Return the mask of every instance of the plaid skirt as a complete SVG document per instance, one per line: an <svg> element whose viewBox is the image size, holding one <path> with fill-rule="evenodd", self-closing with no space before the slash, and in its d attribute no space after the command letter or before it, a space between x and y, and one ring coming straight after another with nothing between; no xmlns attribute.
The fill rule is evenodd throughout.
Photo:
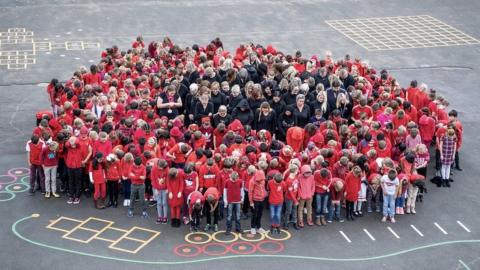
<svg viewBox="0 0 480 270"><path fill-rule="evenodd" d="M455 153L454 150L456 142L456 138L451 138L447 136L443 136L441 140L442 140L442 149L443 157L441 161L442 165L452 165L454 162Z"/></svg>

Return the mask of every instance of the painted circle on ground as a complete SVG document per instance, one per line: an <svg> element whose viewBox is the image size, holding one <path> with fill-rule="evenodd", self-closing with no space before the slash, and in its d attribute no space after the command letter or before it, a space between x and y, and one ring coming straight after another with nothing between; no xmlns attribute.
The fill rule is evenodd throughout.
<svg viewBox="0 0 480 270"><path fill-rule="evenodd" d="M222 256L228 253L230 250L229 246L226 245L222 243L211 242L213 243L209 243L201 247L204 254L211 256ZM224 248L224 250L220 252L216 252L208 251L208 248L211 247L216 247L214 246Z"/></svg>
<svg viewBox="0 0 480 270"><path fill-rule="evenodd" d="M256 244L256 247L258 251L265 253L272 254L282 252L284 249L285 248L283 243L276 241L270 240L266 240ZM273 250L265 249L264 245L269 244L275 245L279 248Z"/></svg>
<svg viewBox="0 0 480 270"><path fill-rule="evenodd" d="M20 182L28 185L30 184L30 176L29 175L22 177L20 180Z"/></svg>
<svg viewBox="0 0 480 270"><path fill-rule="evenodd" d="M239 234L239 238L244 241L251 242L256 242L261 241L265 239L265 234L259 233L258 233L254 235L250 233L250 230L245 230L244 233L246 234ZM258 236L259 236L259 238L255 238Z"/></svg>
<svg viewBox="0 0 480 270"><path fill-rule="evenodd" d="M225 234L225 231L220 231L216 232L211 236L214 241L221 243L231 243L237 241L239 237L237 233L231 232L231 236L233 236L233 239L229 240L221 240L217 238L217 235L221 233Z"/></svg>
<svg viewBox="0 0 480 270"><path fill-rule="evenodd" d="M285 241L291 238L291 233L285 230L281 229L280 231L284 234L285 234L285 236L281 238L278 238L272 237L269 231L266 233L265 234L266 238L267 238L274 241Z"/></svg>
<svg viewBox="0 0 480 270"><path fill-rule="evenodd" d="M9 201L15 198L16 195L14 193L6 191L0 191L0 202L4 202Z"/></svg>
<svg viewBox="0 0 480 270"><path fill-rule="evenodd" d="M29 174L30 172L31 171L27 168L21 167L17 168L13 168L7 171L7 174L13 176L25 176Z"/></svg>
<svg viewBox="0 0 480 270"><path fill-rule="evenodd" d="M9 192L16 193L27 191L29 189L29 185L22 183L14 183L5 187L5 190Z"/></svg>
<svg viewBox="0 0 480 270"><path fill-rule="evenodd" d="M241 241L233 243L230 246L230 251L235 254L244 255L252 254L253 253L257 251L257 249L255 245L249 242ZM250 249L246 248L249 247Z"/></svg>
<svg viewBox="0 0 480 270"><path fill-rule="evenodd" d="M0 175L0 184L5 185L13 183L16 181L17 181L18 178L14 176L10 175Z"/></svg>
<svg viewBox="0 0 480 270"><path fill-rule="evenodd" d="M185 241L191 244L200 245L210 243L208 242L212 241L212 237L210 234L203 232L191 232L185 236ZM198 237L202 237L201 240L205 238L206 235L207 239L202 241L199 241L195 239ZM195 241L190 240L191 237L192 238L192 236Z"/></svg>
<svg viewBox="0 0 480 270"><path fill-rule="evenodd" d="M201 255L202 250L201 248L195 245L189 244L183 244L176 246L173 250L175 254L182 257L194 257L199 255L200 253Z"/></svg>

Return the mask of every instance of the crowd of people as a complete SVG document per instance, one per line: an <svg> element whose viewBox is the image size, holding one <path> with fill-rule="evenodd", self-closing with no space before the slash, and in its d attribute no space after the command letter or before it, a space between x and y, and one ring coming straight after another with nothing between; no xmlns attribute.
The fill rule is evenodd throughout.
<svg viewBox="0 0 480 270"><path fill-rule="evenodd" d="M271 232L314 225L324 226L335 221L353 220L368 213L382 212L382 222L395 222L395 215L415 214L417 194L425 185L429 163L433 160L438 187L451 187L451 167L461 170L459 160L463 130L456 111L448 109L448 101L426 85L412 81L406 89L386 70L377 71L359 58L352 59L348 54L341 60L333 60L331 52L307 58L299 50L290 56L273 47L250 43L241 45L233 52L226 51L219 37L204 47L198 45L182 48L166 38L161 42L152 41L147 46L140 35L127 51L120 51L116 45L102 52L100 62L89 69L81 67L65 83L53 78L46 89L53 109L37 112L37 124L26 146L30 171L30 194L40 191L47 199L65 193L68 204L79 204L82 194L93 199L96 209L117 208L121 194L128 217L135 216L135 208L141 207L141 217L148 217L148 205L156 206L156 222L165 225L169 220L174 228L189 223L191 230L218 231L219 220L226 219L226 232L231 233L234 222L236 232L241 232L241 219L251 219L251 233L264 232L261 224L264 209L269 209Z"/></svg>

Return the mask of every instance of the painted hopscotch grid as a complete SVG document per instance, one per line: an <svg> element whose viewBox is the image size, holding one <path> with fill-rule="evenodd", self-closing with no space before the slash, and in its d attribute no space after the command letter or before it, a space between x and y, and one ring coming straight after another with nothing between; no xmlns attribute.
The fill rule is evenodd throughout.
<svg viewBox="0 0 480 270"><path fill-rule="evenodd" d="M330 20L324 21L330 26L367 50L371 51L437 47L466 45L479 44L479 40L435 18L428 15L422 15L418 16L407 16L366 18L338 20Z"/></svg>
<svg viewBox="0 0 480 270"><path fill-rule="evenodd" d="M29 65L36 64L36 59L35 57L37 52L48 52L54 50L79 51L94 49L99 49L101 44L96 42L74 41L59 42L41 41L34 41L34 31L28 31L24 28L8 28L6 32L0 32L0 66L5 66L9 69L17 70L20 69L27 69Z"/></svg>
<svg viewBox="0 0 480 270"><path fill-rule="evenodd" d="M80 220L61 216L57 219L50 222L50 224L45 228L62 232L63 232L62 238L81 243L86 244L90 243L93 240L98 240L108 242L110 243L109 248L115 250L128 253L135 254L139 252L143 248L160 235L160 232L140 227L134 226L128 230L115 227L113 227L114 222L112 221L90 217L84 220ZM116 239L110 239L101 235L105 233L109 230L117 231L122 233L122 235ZM118 247L123 240L135 242L139 244L133 249L129 249ZM146 239L135 238L131 236L135 231L139 231L148 233L151 235ZM63 228L55 225L57 225L65 221L76 224L70 229ZM86 239L75 237L74 233L83 232L89 232L92 234ZM88 226L93 222L105 224L99 229L94 229Z"/></svg>

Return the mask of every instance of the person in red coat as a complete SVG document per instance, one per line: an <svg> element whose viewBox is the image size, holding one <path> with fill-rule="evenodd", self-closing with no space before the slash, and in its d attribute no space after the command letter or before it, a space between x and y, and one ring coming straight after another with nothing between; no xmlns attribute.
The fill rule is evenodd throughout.
<svg viewBox="0 0 480 270"><path fill-rule="evenodd" d="M192 232L196 232L199 230L201 219L205 199L201 192L197 191L193 191L193 192L189 194L187 201L188 205L188 214L190 222L190 229Z"/></svg>
<svg viewBox="0 0 480 270"><path fill-rule="evenodd" d="M346 210L346 214L347 220L354 220L353 216L354 212L354 204L358 199L358 194L360 190L361 186L361 175L362 171L359 166L352 167L352 171L347 174L345 180L345 188Z"/></svg>
<svg viewBox="0 0 480 270"><path fill-rule="evenodd" d="M67 149L66 165L68 170L69 180L69 198L67 202L69 204L80 204L80 199L82 183L82 171L83 161L85 157L85 152L82 148L80 144L80 140L77 138L72 136L65 144L65 148Z"/></svg>
<svg viewBox="0 0 480 270"><path fill-rule="evenodd" d="M118 205L118 201L119 185L121 178L121 168L119 160L115 154L109 154L106 159L106 172L107 188L107 192L109 197L109 201L106 206L109 207L113 206L115 209Z"/></svg>
<svg viewBox="0 0 480 270"><path fill-rule="evenodd" d="M430 145L433 139L433 137L435 133L435 125L436 125L435 121L430 115L430 110L426 107L421 110L423 114L420 118L418 122L421 137L423 142L427 147L427 149Z"/></svg>
<svg viewBox="0 0 480 270"><path fill-rule="evenodd" d="M106 185L105 168L104 157L101 152L97 152L94 157L90 165L89 170L89 177L90 181L94 186L94 202L95 208L100 209L104 209L105 207L104 203L106 196Z"/></svg>
<svg viewBox="0 0 480 270"><path fill-rule="evenodd" d="M332 187L330 190L331 203L329 209L327 222L332 224L334 217L337 221L341 222L344 222L340 215L341 205L342 199L343 201L345 190L344 192L345 184L345 183L343 179L337 178L335 177L331 179Z"/></svg>
<svg viewBox="0 0 480 270"><path fill-rule="evenodd" d="M184 169L183 179L184 183L183 198L184 198L183 213L183 220L185 225L186 225L190 222L188 212L188 202L187 200L189 196L192 192L200 190L199 189L199 181L197 172L194 169L194 164L192 163L186 163Z"/></svg>
<svg viewBox="0 0 480 270"><path fill-rule="evenodd" d="M303 128L295 126L294 127L290 127L287 131L286 138L287 145L291 146L294 152L299 152L303 150L303 144L305 136L305 132Z"/></svg>
<svg viewBox="0 0 480 270"><path fill-rule="evenodd" d="M152 166L151 175L151 180L153 191L154 197L157 203L157 219L156 224L166 224L168 221L167 216L168 212L167 195L167 185L166 181L168 173L168 165L167 161L163 159L159 159L156 165Z"/></svg>
<svg viewBox="0 0 480 270"><path fill-rule="evenodd" d="M147 205L145 199L145 189L146 171L146 167L142 163L142 158L137 156L134 160L134 163L130 170L129 175L131 182L131 191L130 196L131 199L128 211L128 217L132 217L133 215L135 199L138 194L138 198L139 196L139 201L142 205L142 218L148 218L147 209Z"/></svg>
<svg viewBox="0 0 480 270"><path fill-rule="evenodd" d="M208 233L211 227L216 233L218 231L219 207L219 201L220 195L218 189L215 187L211 187L206 190L204 194L205 202L205 209L204 214L206 215L206 219L207 223L205 229ZM212 213L213 215L213 225L212 222Z"/></svg>
<svg viewBox="0 0 480 270"><path fill-rule="evenodd" d="M26 145L26 150L28 154L28 158L27 160L30 170L30 192L29 190L30 195L33 195L35 191L35 183L37 182L41 190L42 194L45 193L45 186L44 173L43 168L41 162L41 155L44 145L43 141L41 141L37 135L32 135L31 140L28 141Z"/></svg>
<svg viewBox="0 0 480 270"><path fill-rule="evenodd" d="M180 227L181 223L180 219L181 209L183 202L184 181L182 177L178 177L184 173L181 169L174 168L170 168L168 174L167 182L168 198L168 203L170 207L171 217L171 223L172 227Z"/></svg>

